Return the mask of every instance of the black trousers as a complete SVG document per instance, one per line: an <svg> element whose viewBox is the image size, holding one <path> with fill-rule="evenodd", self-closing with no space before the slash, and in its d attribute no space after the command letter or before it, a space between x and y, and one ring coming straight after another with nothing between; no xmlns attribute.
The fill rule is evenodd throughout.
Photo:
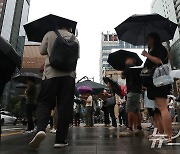
<svg viewBox="0 0 180 154"><path fill-rule="evenodd" d="M80 124L80 113L75 113L75 126L79 126Z"/></svg>
<svg viewBox="0 0 180 154"><path fill-rule="evenodd" d="M57 105L58 121L56 134L56 138L55 143L60 143L65 141L68 133L69 124L73 114L73 104L74 94L75 84L75 80L73 77L69 76L64 76L62 77L57 77L42 81L40 92L38 97L37 118L37 130L40 131L45 131L46 128L48 124L51 112L51 110L55 107L56 103L53 101L56 97L57 99Z"/></svg>
<svg viewBox="0 0 180 154"><path fill-rule="evenodd" d="M103 106L102 109L102 110L104 113L104 121L105 125L109 125L110 123L109 114L108 107L107 106Z"/></svg>
<svg viewBox="0 0 180 154"><path fill-rule="evenodd" d="M115 127L117 127L117 123L114 111L114 107L116 106L112 105L114 106L108 106L108 111L109 111L112 122L112 126Z"/></svg>
<svg viewBox="0 0 180 154"><path fill-rule="evenodd" d="M119 121L120 125L125 124L123 125L127 126L126 113L125 109L123 107L121 110L120 108L119 115Z"/></svg>
<svg viewBox="0 0 180 154"><path fill-rule="evenodd" d="M27 125L28 123L27 130L29 131L34 130L33 114L33 113L35 110L35 105L33 104L28 104L26 105L26 109L27 123L28 121Z"/></svg>
<svg viewBox="0 0 180 154"><path fill-rule="evenodd" d="M93 125L93 111L92 106L86 106L86 126L92 127Z"/></svg>

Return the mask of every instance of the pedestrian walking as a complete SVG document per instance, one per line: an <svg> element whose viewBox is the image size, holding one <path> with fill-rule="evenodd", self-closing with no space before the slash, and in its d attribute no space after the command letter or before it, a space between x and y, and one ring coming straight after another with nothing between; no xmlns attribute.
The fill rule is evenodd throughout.
<svg viewBox="0 0 180 154"><path fill-rule="evenodd" d="M147 77L145 77L146 83L145 87L147 87L147 94L148 98L155 101L161 113L162 120L164 131L168 138L168 141L171 141L172 133L172 129L170 113L168 112L167 103L167 95L171 94L170 93L171 86L170 84L168 85L157 87L154 85L153 80L153 74L156 67L163 64L167 64L169 59L168 52L164 46L163 46L159 35L155 33L150 33L147 37L146 39L148 47L149 52L143 51L142 54L143 56L147 57L147 59L144 65L144 70L148 70L148 71L150 75Z"/></svg>
<svg viewBox="0 0 180 154"><path fill-rule="evenodd" d="M46 135L45 131L48 124L51 111L55 106L55 102L53 100L57 97L57 103L56 107L57 107L58 118L56 136L54 148L61 148L67 146L66 138L68 133L69 124L73 115L72 111L73 111L74 90L75 88L76 66L79 55L79 44L77 39L71 32L71 25L65 22L70 20L66 19L61 19L65 21L60 23L57 28L51 31L47 32L43 39L42 43L40 47L40 51L41 55L46 55L46 57L42 81L40 92L37 100L38 104L37 109L37 133L33 139L28 145L32 148L38 148L41 142L45 139ZM52 26L53 23L48 23Z"/></svg>
<svg viewBox="0 0 180 154"><path fill-rule="evenodd" d="M27 124L27 129L26 133L32 133L34 130L34 126L33 113L35 112L36 106L37 91L35 83L35 79L33 78L27 78L27 89L25 90L26 100L26 110L27 122L28 126Z"/></svg>

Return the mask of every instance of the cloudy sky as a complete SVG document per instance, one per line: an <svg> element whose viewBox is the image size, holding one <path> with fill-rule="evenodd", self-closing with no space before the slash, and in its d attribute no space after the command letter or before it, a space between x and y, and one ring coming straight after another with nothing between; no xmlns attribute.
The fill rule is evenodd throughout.
<svg viewBox="0 0 180 154"><path fill-rule="evenodd" d="M99 61L101 45L101 33L109 31L114 32L114 28L123 21L130 16L134 14L145 14L150 13L150 7L153 0L31 0L31 4L29 17L29 21L32 21L43 16L51 13L57 15L67 18L72 19L78 22L78 38L80 42L81 52L80 59L78 63L77 74L78 79L86 75L86 76L91 77L95 77L95 81L99 81Z"/></svg>

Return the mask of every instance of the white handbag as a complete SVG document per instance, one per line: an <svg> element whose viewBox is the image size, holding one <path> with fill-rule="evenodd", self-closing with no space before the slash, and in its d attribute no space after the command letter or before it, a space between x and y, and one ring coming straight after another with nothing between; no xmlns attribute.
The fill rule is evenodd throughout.
<svg viewBox="0 0 180 154"><path fill-rule="evenodd" d="M164 64L156 68L153 76L153 82L156 87L159 87L171 84L175 81L174 80L170 75L171 67L169 63L168 64Z"/></svg>

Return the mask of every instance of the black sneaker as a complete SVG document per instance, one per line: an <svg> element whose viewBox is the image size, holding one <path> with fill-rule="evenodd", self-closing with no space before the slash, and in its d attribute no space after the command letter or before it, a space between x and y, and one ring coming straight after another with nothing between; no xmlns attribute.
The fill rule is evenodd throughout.
<svg viewBox="0 0 180 154"><path fill-rule="evenodd" d="M60 143L56 143L54 144L54 148L62 148L68 146L68 143L67 142L64 142Z"/></svg>

